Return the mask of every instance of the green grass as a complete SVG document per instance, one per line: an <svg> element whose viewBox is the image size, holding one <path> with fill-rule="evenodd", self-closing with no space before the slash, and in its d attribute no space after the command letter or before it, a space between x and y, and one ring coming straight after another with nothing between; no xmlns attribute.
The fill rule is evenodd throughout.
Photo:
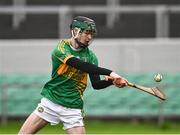
<svg viewBox="0 0 180 135"><path fill-rule="evenodd" d="M166 122L162 125L160 127L157 123L153 122L150 123L144 122L137 123L116 121L117 122L107 121L87 121L86 119L85 123L86 131L89 134L179 134L180 132L180 123L170 122ZM22 122L8 122L8 124L6 125L0 125L0 134L16 134L20 128L22 124ZM54 126L48 125L39 132L37 133L42 134L63 134L67 133L62 129L62 124L61 124Z"/></svg>

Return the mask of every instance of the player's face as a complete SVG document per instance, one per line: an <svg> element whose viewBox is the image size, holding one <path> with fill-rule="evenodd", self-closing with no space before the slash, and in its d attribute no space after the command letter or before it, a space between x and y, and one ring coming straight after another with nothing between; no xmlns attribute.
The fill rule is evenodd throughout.
<svg viewBox="0 0 180 135"><path fill-rule="evenodd" d="M88 46L94 37L95 33L91 31L85 31L79 34L79 41L84 44Z"/></svg>

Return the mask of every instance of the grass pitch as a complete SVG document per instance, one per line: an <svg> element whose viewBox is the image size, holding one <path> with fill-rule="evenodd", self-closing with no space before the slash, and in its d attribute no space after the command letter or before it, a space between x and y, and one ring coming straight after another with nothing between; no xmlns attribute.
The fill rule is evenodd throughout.
<svg viewBox="0 0 180 135"><path fill-rule="evenodd" d="M145 122L136 123L128 122L115 121L117 122L109 121L87 121L86 119L85 124L87 134L180 134L180 123L170 122L166 122L160 126L157 123L153 122L149 123ZM18 131L23 123L22 121L12 121L14 122L9 122L5 125L0 124L0 134L17 134ZM63 125L61 124L54 126L48 125L39 132L37 133L40 134L65 134L66 132L62 129Z"/></svg>

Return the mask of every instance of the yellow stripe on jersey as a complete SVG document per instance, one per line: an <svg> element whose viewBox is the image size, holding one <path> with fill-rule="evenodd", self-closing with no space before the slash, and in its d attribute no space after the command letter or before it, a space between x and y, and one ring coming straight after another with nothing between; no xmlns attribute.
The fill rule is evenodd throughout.
<svg viewBox="0 0 180 135"><path fill-rule="evenodd" d="M65 54L65 48L64 50L66 43L64 40L61 40L57 48L58 48L59 51L63 54ZM66 63L66 62L69 58L74 57L73 55L69 54L70 55L67 54L64 56L68 55L67 56L64 60L58 57L58 59L64 63ZM57 56L56 55L56 57L57 57Z"/></svg>
<svg viewBox="0 0 180 135"><path fill-rule="evenodd" d="M83 97L83 93L87 85L87 84L78 83L77 85L76 83L76 86L80 94L81 98Z"/></svg>
<svg viewBox="0 0 180 135"><path fill-rule="evenodd" d="M73 57L75 56L71 55L67 57L66 57L63 62L64 63L66 63L68 59Z"/></svg>
<svg viewBox="0 0 180 135"><path fill-rule="evenodd" d="M85 74L84 78L80 81L84 84L88 84L87 83L88 76L87 73L83 73Z"/></svg>
<svg viewBox="0 0 180 135"><path fill-rule="evenodd" d="M65 49L64 51L65 45L70 45L70 42L67 40L61 40L58 45L58 50L61 51L64 55L65 53Z"/></svg>
<svg viewBox="0 0 180 135"><path fill-rule="evenodd" d="M67 71L69 66L65 64L61 64L58 69L57 71L58 75L61 75Z"/></svg>
<svg viewBox="0 0 180 135"><path fill-rule="evenodd" d="M57 72L58 75L63 75L69 78L72 78L70 79L77 81L75 82L79 82L79 85L83 87L84 87L85 84L86 86L88 77L87 73L81 71L69 66L66 64L62 64L58 67Z"/></svg>
<svg viewBox="0 0 180 135"><path fill-rule="evenodd" d="M58 45L58 50L62 52L64 54L65 53L64 49L65 43L62 39Z"/></svg>

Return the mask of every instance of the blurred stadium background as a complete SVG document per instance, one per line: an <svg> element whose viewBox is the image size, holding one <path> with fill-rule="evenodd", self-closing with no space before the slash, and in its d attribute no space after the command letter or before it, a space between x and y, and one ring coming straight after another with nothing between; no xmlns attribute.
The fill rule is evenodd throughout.
<svg viewBox="0 0 180 135"><path fill-rule="evenodd" d="M10 125L11 120L16 120L17 125L29 115L35 108L41 97L39 94L43 85L50 77L51 71L50 54L53 47L55 47L60 39L69 37L70 35L68 26L74 16L83 15L94 19L97 23L98 33L97 37L90 47L98 55L100 65L111 69L135 83L147 86L157 86L163 89L167 96L167 100L163 102L152 96L140 91L130 88L118 89L113 86L100 91L94 91L89 84L84 95L85 106L84 109L86 116L86 121L97 120L109 120L124 121L120 126L127 124L130 132L132 122L145 121L153 121L153 125L163 125L167 121L180 122L180 44L180 0L88 0L90 1L79 0L0 0L0 116L1 127L6 124ZM162 82L158 83L154 82L153 77L156 73L160 73L164 76ZM107 123L102 122L99 131L92 133L112 133L114 132L106 132L102 131ZM120 129L114 133L123 133L125 131ZM179 128L172 130L180 134ZM154 133L155 127L148 133ZM129 133L138 133L133 130ZM7 132L0 130L1 134ZM110 129L110 124L106 127ZM16 131L6 133L16 133ZM163 133L162 130L157 133ZM144 129L149 127L143 126ZM135 127L136 131L139 128ZM172 134L172 131L167 132ZM46 131L43 133L50 133Z"/></svg>

